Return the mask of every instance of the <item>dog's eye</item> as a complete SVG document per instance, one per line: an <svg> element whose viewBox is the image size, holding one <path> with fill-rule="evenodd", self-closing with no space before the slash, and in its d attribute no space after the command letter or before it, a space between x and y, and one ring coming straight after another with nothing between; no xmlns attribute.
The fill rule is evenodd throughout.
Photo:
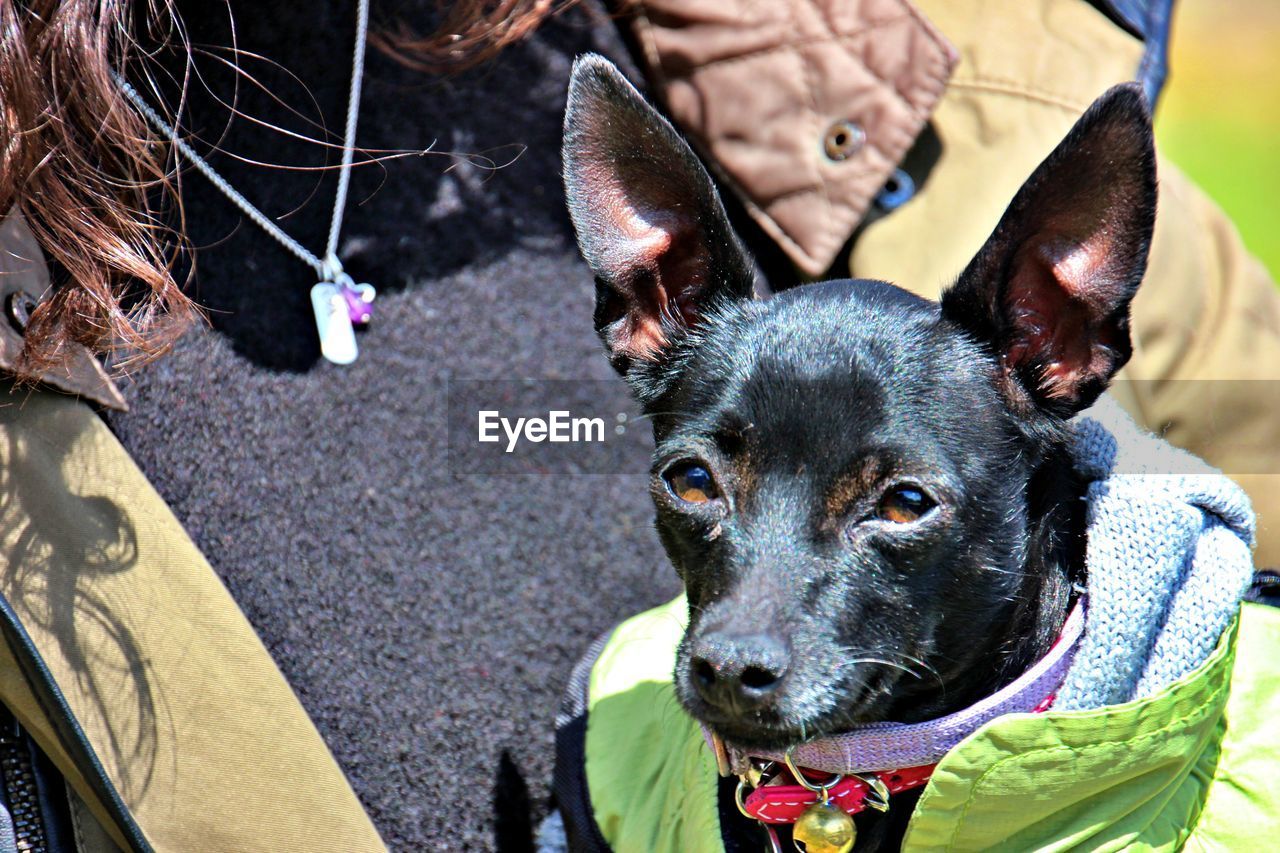
<svg viewBox="0 0 1280 853"><path fill-rule="evenodd" d="M918 520L936 506L935 502L919 488L914 486L896 486L887 491L878 505L877 512L881 519L895 523L904 524Z"/></svg>
<svg viewBox="0 0 1280 853"><path fill-rule="evenodd" d="M671 492L683 501L690 503L702 503L719 498L719 493L711 474L705 467L697 463L688 462L677 465L667 471L664 477Z"/></svg>

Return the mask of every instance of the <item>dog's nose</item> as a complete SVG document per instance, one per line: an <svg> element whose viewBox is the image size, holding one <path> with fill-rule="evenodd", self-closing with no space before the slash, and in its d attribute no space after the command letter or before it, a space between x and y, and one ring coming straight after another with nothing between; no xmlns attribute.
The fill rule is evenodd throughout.
<svg viewBox="0 0 1280 853"><path fill-rule="evenodd" d="M728 710L746 710L766 704L782 684L789 664L789 654L785 641L771 634L733 635L715 631L699 639L690 656L690 678L698 694L709 704Z"/></svg>

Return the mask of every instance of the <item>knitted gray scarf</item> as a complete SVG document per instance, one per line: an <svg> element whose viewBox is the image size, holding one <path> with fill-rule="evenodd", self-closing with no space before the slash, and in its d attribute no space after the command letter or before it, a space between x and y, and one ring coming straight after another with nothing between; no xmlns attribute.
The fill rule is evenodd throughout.
<svg viewBox="0 0 1280 853"><path fill-rule="evenodd" d="M1246 495L1235 483L1199 459L1138 428L1115 403L1105 398L1075 420L1072 453L1077 469L1088 478L1087 503L1088 540L1086 553L1088 606L1084 636L1056 700L1054 710L1090 709L1150 696L1196 668L1210 655L1234 616L1251 579L1254 515Z"/></svg>

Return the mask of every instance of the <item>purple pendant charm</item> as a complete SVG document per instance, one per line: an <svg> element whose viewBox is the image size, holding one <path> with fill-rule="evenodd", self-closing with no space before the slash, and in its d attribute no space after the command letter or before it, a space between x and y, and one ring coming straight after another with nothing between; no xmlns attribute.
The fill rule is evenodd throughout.
<svg viewBox="0 0 1280 853"><path fill-rule="evenodd" d="M372 318L373 310L373 302L376 296L376 291L372 285L366 283L358 284L347 284L343 283L340 289L351 323L355 326L361 327L367 325Z"/></svg>

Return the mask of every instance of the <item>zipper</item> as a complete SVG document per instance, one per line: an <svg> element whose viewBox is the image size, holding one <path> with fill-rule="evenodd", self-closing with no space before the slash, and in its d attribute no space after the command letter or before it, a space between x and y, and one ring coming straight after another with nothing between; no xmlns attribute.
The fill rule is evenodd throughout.
<svg viewBox="0 0 1280 853"><path fill-rule="evenodd" d="M1245 595L1245 600L1260 604L1272 606L1280 606L1280 569L1265 569L1259 571L1253 576L1251 584Z"/></svg>
<svg viewBox="0 0 1280 853"><path fill-rule="evenodd" d="M38 786L28 739L16 719L7 709L3 709L3 717L0 721L0 776L12 823L17 849L23 853L45 853L48 849Z"/></svg>
<svg viewBox="0 0 1280 853"><path fill-rule="evenodd" d="M1264 590L1273 587L1280 586L1280 574L1275 570L1262 570L1257 573L1253 580L1253 587Z"/></svg>

